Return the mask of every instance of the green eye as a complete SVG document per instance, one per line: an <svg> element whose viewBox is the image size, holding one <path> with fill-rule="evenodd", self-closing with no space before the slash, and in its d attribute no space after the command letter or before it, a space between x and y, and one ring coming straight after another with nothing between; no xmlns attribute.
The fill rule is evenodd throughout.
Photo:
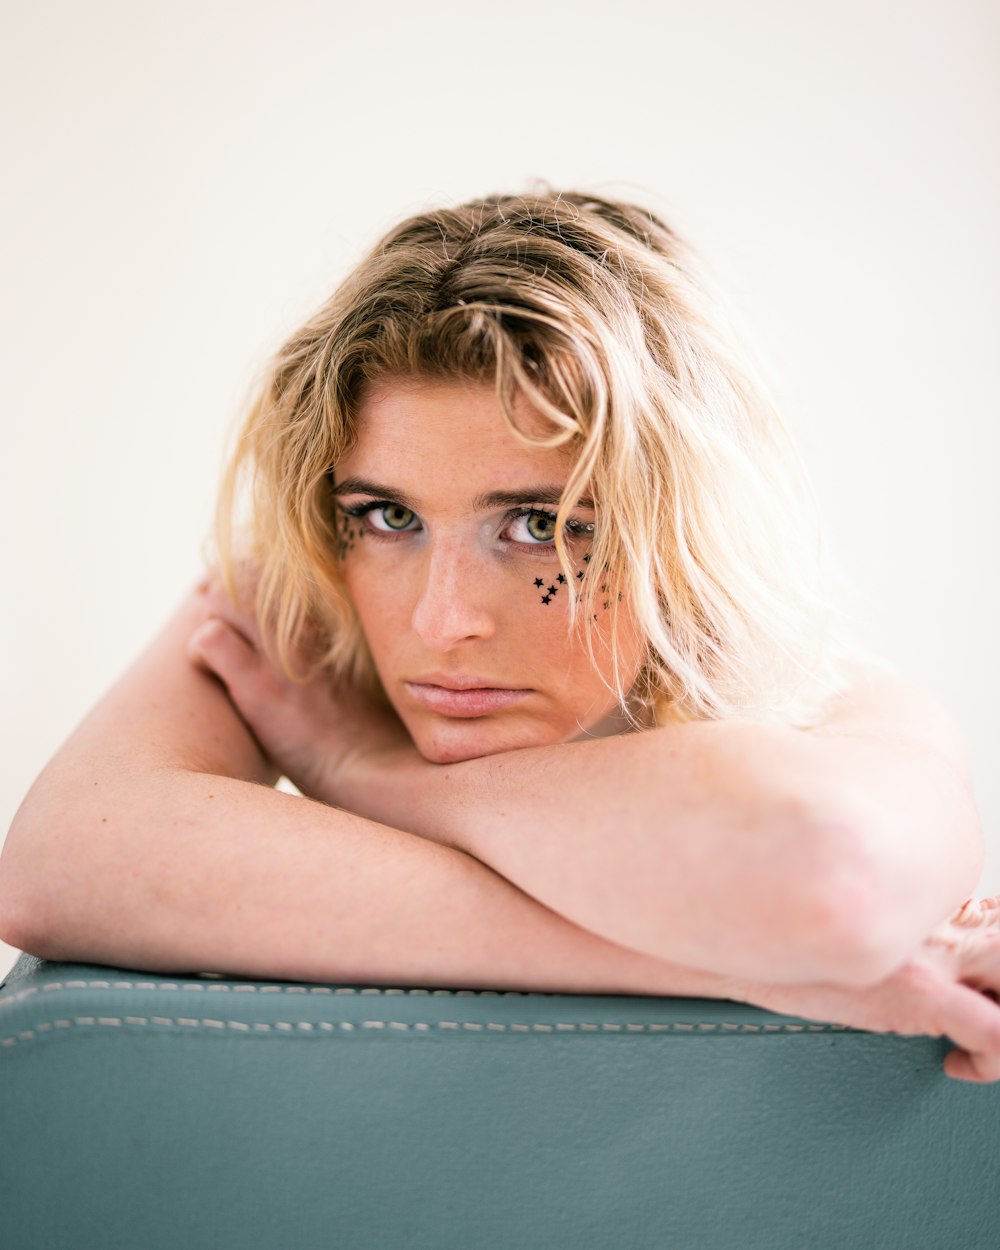
<svg viewBox="0 0 1000 1250"><path fill-rule="evenodd" d="M533 512L528 514L525 519L526 528L531 537L538 541L547 541L553 538L555 533L555 519L545 514Z"/></svg>
<svg viewBox="0 0 1000 1250"><path fill-rule="evenodd" d="M383 520L388 528L397 531L406 529L413 521L415 514L410 510L398 504L389 504L378 510L374 515Z"/></svg>

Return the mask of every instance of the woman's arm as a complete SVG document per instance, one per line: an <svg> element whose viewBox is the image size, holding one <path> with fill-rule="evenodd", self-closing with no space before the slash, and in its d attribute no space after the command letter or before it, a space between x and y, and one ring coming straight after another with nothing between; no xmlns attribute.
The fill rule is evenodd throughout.
<svg viewBox="0 0 1000 1250"><path fill-rule="evenodd" d="M614 738L525 750L448 765L430 765L411 749L396 748L359 758L342 770L341 801L356 811L470 852L555 910L611 939L661 957L752 978L751 964L771 969L764 979L775 982L835 979L847 984L875 984L910 957L930 930L974 892L982 867L982 829L968 783L910 725L911 737L877 732L859 715L856 732L816 733L748 723L693 723ZM831 935L840 934L841 956L831 953Z"/></svg>
<svg viewBox="0 0 1000 1250"><path fill-rule="evenodd" d="M759 724L699 723L597 740L521 750L444 766L428 763L413 748L397 747L350 757L341 771L340 801L349 808L470 853L564 916L614 941L678 963L776 983L821 980L863 985L872 979L864 927L875 903L855 851L856 830L847 817L847 803L824 814L821 802L796 798L796 743L787 731Z"/></svg>
<svg viewBox="0 0 1000 1250"><path fill-rule="evenodd" d="M838 824L840 809L824 824L820 794L798 802L790 733L758 725L698 725L668 736L665 731L513 752L446 766L430 764L385 720L359 710L357 696L334 691L322 675L304 684L291 682L269 665L252 619L209 590L215 621L192 638L192 652L225 682L232 698L275 762L304 792L393 827L472 853L553 911L611 941L681 966L708 969L725 976L853 981L867 973L863 923L868 912L867 880L852 868L850 824Z"/></svg>
<svg viewBox="0 0 1000 1250"><path fill-rule="evenodd" d="M620 943L671 959L753 978L748 963L765 956L771 982L836 979L844 984L873 985L906 962L932 928L974 893L983 867L983 834L955 724L931 696L899 678L884 675L863 679L816 733L735 721L690 723L622 737L521 751L444 766L429 764L407 748L383 750L342 769L341 801L355 810L468 851L558 912ZM842 956L831 960L830 934L841 934ZM712 922L724 914L731 929L724 935Z"/></svg>
<svg viewBox="0 0 1000 1250"><path fill-rule="evenodd" d="M322 680L292 686L267 664L253 619L213 593L213 606L220 620L194 643L199 656L226 682L231 696L281 767L305 792L391 825L472 853L555 911L609 939L678 963L780 982L817 979L872 985L910 956L932 926L970 896L981 869L982 833L961 755L961 734L930 695L902 681L859 671L854 690L837 702L818 733L739 722L687 724L624 737L517 751L450 765L430 765L406 742L357 717L346 735L330 709L331 692Z"/></svg>
<svg viewBox="0 0 1000 1250"><path fill-rule="evenodd" d="M728 978L668 964L609 942L556 915L468 854L269 788L277 776L216 680L192 667L186 656L186 641L205 616L204 599L193 595L156 642L80 726L38 779L14 820L0 863L0 934L18 948L46 957L172 972L205 971L273 978L579 992L734 997Z"/></svg>
<svg viewBox="0 0 1000 1250"><path fill-rule="evenodd" d="M1000 1012L978 991L1000 987L996 941L956 941L951 930L931 937L917 958L880 986L839 990L828 975L818 984L777 983L770 967L750 981L654 959L603 939L552 912L466 852L268 788L276 773L217 682L188 663L185 646L207 613L203 596L194 596L155 644L85 721L43 773L17 815L0 862L0 935L19 947L48 958L100 962L161 972L219 971L234 975L295 980L723 998L881 1031L947 1034L963 1048L946 1057L948 1075L979 1081L1000 1079ZM732 952L740 935L741 897L734 891L734 915L711 918L720 936L712 948Z"/></svg>

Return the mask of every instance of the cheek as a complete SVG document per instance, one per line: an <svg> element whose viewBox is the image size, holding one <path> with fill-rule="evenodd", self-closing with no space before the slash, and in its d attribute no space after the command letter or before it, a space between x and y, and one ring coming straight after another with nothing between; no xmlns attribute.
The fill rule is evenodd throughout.
<svg viewBox="0 0 1000 1250"><path fill-rule="evenodd" d="M565 588L567 580L563 572L554 575L550 573L546 576L537 576L532 579L532 586L541 605L548 607L557 602L560 590Z"/></svg>
<svg viewBox="0 0 1000 1250"><path fill-rule="evenodd" d="M533 604L556 615L564 615L569 601L570 590L568 582L572 581L574 590L581 596L588 584L601 576L601 570L590 568L590 554L586 553L576 562L575 573L568 578L561 570L543 569L537 570L524 584L530 588ZM615 596L607 581L601 580L597 585L595 599L590 611L592 627L596 628L597 637L606 638L610 633L610 610L616 597L620 603L622 595ZM630 639L632 631L627 628L623 636Z"/></svg>
<svg viewBox="0 0 1000 1250"><path fill-rule="evenodd" d="M548 568L535 572L529 581L537 601L542 607L564 606L568 601L569 595L566 575L559 569L555 570ZM585 554L576 563L575 575L576 589L580 591L587 575L590 558L590 554Z"/></svg>
<svg viewBox="0 0 1000 1250"><path fill-rule="evenodd" d="M394 638L398 642L405 632L408 621L407 606L401 582L370 559L370 552L355 529L354 546L346 531L340 540L347 553L341 560L341 574L347 594L353 606L362 630L376 663Z"/></svg>

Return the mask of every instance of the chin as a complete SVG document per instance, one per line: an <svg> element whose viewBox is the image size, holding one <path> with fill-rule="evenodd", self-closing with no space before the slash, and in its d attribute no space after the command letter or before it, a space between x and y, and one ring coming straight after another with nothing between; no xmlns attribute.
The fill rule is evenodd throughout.
<svg viewBox="0 0 1000 1250"><path fill-rule="evenodd" d="M484 757L497 753L497 750L484 748L463 747L459 744L440 744L434 743L426 746L417 743L420 754L428 761L437 764L451 764Z"/></svg>
<svg viewBox="0 0 1000 1250"><path fill-rule="evenodd" d="M543 726L510 723L505 724L498 718L449 719L440 717L433 722L407 726L415 746L423 757L433 763L450 764L532 746L550 745L563 740Z"/></svg>

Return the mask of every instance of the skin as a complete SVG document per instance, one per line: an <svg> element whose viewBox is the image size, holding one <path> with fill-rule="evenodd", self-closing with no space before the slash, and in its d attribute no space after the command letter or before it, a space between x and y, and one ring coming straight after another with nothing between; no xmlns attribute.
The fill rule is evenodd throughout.
<svg viewBox="0 0 1000 1250"><path fill-rule="evenodd" d="M175 968L223 958L252 975L335 977L323 939L339 957L351 940L352 976L397 976L421 938L420 958L436 968L457 945L445 927L450 918L468 946L491 889L505 891L481 931L518 952L502 983L515 985L561 940L574 939L550 984L587 988L587 962L625 951L629 988L741 999L774 1010L881 1031L949 1036L959 1046L944 1059L947 1075L976 1083L1000 1080L1000 898L966 902L946 923L922 926L907 958L875 984L760 980L662 963L595 939L582 920L554 934L555 912L524 912L539 865L552 871L538 897L579 885L586 904L637 909L648 878L657 899L668 891L679 936L703 926L707 895L715 890L720 964L737 959L730 932L776 884L772 860L750 872L705 871L694 855L703 839L715 849L732 813L715 805L735 774L740 828L760 798L759 777L806 775L809 789L839 794L853 785L876 795L896 818L877 827L880 838L906 838L880 888L906 895L886 909L894 925L906 909L944 916L944 901L978 875L981 838L961 737L936 701L908 683L862 675L813 735L727 725L670 727L622 738L605 668L591 669L580 639L568 633L563 590L542 603L559 565L501 511L475 509L475 494L566 482L566 453L525 448L507 431L483 388L393 382L371 391L363 408L359 442L336 476L370 476L410 496L419 520L400 537L377 541L352 518L344 572L395 715L322 676L297 684L269 665L255 621L207 580L152 647L62 748L22 806L5 846L0 911L15 917L33 882L45 882L36 933L11 926L4 935L43 956ZM475 717L448 716L415 700L405 681L434 674L477 675L531 691L514 706ZM689 864L700 888L631 863L664 842ZM595 855L615 829L596 895L591 876L570 873L591 833ZM727 868L772 832L769 806L751 838L724 841ZM270 790L279 771L297 783L306 801ZM627 635L622 669L636 671L643 648ZM500 957L490 946L478 964L493 976ZM428 860L415 849L435 839L444 855ZM379 972L358 971L377 949Z"/></svg>
<svg viewBox="0 0 1000 1250"><path fill-rule="evenodd" d="M696 981L681 991L679 979L669 992L732 998L786 1014L839 1023L866 1030L913 1035L947 1036L959 1046L945 1056L944 1071L953 1078L976 1083L1000 1081L1000 1014L996 1006L1000 977L1000 896L979 900L969 899L949 918L933 928L909 959L880 982L862 988L824 982L777 983L739 978L709 979L706 973L687 971ZM218 583L209 580L201 590L213 615L192 637L190 654L222 679L230 695L272 759L309 792L343 800L350 789L344 776L355 777L353 810L365 810L365 797L407 788L407 754L416 755L413 742L401 724L348 691L333 691L325 681L294 684L266 664L255 619L229 605ZM824 732L835 736L878 733L894 736L899 718L918 726L951 754L949 734L933 729L933 705L923 704L926 724L920 725L921 698L915 691L889 683L832 711ZM349 767L331 774L316 770L317 758L349 759ZM440 837L441 798L432 804L437 817L418 831L423 837ZM420 810L411 787L405 801L410 826ZM429 774L419 770L417 785L427 787ZM411 722L417 727L434 721L417 715Z"/></svg>
<svg viewBox="0 0 1000 1250"><path fill-rule="evenodd" d="M387 696L420 753L435 763L449 763L524 747L563 743L583 735L615 732L624 726L614 692L609 616L601 606L596 624L596 668L589 659L582 632L582 612L569 630L569 598L551 534L555 503L538 495L540 485L562 491L574 465L571 451L524 446L505 424L492 388L452 382L390 379L370 389L359 408L357 443L336 467L344 577ZM425 704L409 683L434 684L434 677L528 690L527 696L510 706L469 718ZM641 668L644 646L626 605L622 605L620 658L629 686ZM567 534L579 584L588 571L590 539L580 531ZM476 496L507 491L524 502L478 507ZM594 508L581 504L572 513L571 526L593 525ZM518 417L532 434L548 431L523 408ZM347 513L379 500L399 501L356 517ZM386 488L375 491L351 489L351 478ZM544 511L517 516L511 512L533 506Z"/></svg>

